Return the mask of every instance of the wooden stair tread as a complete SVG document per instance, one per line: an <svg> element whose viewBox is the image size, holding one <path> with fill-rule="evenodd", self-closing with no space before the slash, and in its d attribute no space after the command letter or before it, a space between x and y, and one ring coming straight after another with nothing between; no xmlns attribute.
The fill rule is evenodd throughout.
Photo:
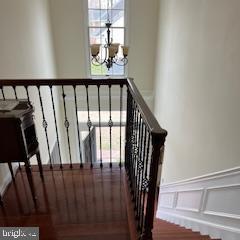
<svg viewBox="0 0 240 240"><path fill-rule="evenodd" d="M200 232L194 231L190 230L192 229L187 229L181 226L171 223L159 219L155 219L154 223L153 234L153 239L156 240L203 240L211 240L211 238L207 235L201 235ZM213 239L216 240L221 240L219 239Z"/></svg>

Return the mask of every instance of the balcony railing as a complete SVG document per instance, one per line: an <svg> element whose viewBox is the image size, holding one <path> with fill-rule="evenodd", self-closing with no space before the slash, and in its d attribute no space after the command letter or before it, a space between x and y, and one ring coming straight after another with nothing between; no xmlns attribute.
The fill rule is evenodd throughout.
<svg viewBox="0 0 240 240"><path fill-rule="evenodd" d="M124 165L127 175L134 208L138 231L142 240L148 239L152 239L152 233L154 214L155 198L158 170L162 160L161 155L163 151L165 139L167 132L161 128L131 79L45 79L23 80L0 80L0 99L4 100L11 99L26 99L35 109L35 123L39 142L40 152L45 164L49 164L51 170L58 168L62 169L68 166L72 168L79 166L80 168L97 165L101 168L106 161L106 148L103 143L107 139L108 156L107 164L112 167L113 162L117 161L121 170ZM116 141L118 144L118 156L113 156L116 151ZM87 136L83 139L82 132ZM113 128L119 128L115 130L113 135ZM98 134L94 131L98 128Z"/></svg>

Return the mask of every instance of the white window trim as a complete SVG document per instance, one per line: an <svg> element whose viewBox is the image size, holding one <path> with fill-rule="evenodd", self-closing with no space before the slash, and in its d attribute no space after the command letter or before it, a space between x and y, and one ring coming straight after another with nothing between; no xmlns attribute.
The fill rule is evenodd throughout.
<svg viewBox="0 0 240 240"><path fill-rule="evenodd" d="M89 35L88 16L88 0L84 0L83 6L84 8L84 21L83 23L85 27L84 33L85 37L84 36L85 44L85 55L87 70L87 77L90 78L97 79L102 78L100 79L116 78L120 78L127 77L128 75L128 63L124 68L124 74L122 75L91 75L91 65L89 57L89 41L90 43ZM129 12L128 14L129 6L129 0L123 0L125 1L124 8L124 43L125 45L129 45Z"/></svg>

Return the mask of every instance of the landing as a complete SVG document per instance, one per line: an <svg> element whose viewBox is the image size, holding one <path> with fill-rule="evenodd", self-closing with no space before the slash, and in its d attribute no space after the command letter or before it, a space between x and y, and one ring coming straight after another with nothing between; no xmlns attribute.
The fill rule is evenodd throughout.
<svg viewBox="0 0 240 240"><path fill-rule="evenodd" d="M128 226L127 215L124 193L124 170L119 171L119 167L114 166L112 170L106 166L102 170L98 168L92 170L75 168L71 170L66 166L63 171L57 170L52 171L48 170L44 170L44 182L42 182L37 171L33 171L34 180L38 201L38 208L35 209L31 196L27 179L24 171L17 173L16 180L16 184L11 184L4 197L4 208L0 208L0 226L40 226L40 240L44 239L73 240L77 239L86 240L104 240L109 239L120 240L125 240L130 239Z"/></svg>

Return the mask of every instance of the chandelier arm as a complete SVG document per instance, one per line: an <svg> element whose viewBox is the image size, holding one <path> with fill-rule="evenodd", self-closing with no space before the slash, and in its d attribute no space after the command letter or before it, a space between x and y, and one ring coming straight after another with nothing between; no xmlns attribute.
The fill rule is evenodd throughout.
<svg viewBox="0 0 240 240"><path fill-rule="evenodd" d="M123 66L127 65L128 61L128 59L127 58L123 58L118 61L120 61L123 63L121 64L116 61L113 61L113 63L119 66Z"/></svg>
<svg viewBox="0 0 240 240"><path fill-rule="evenodd" d="M99 61L96 57L95 59L93 56L91 61L94 66L100 66L104 64L105 62L105 60L101 61L103 62Z"/></svg>
<svg viewBox="0 0 240 240"><path fill-rule="evenodd" d="M104 61L106 63L108 58L107 57L108 50L107 45L104 45L105 50L105 54Z"/></svg>

